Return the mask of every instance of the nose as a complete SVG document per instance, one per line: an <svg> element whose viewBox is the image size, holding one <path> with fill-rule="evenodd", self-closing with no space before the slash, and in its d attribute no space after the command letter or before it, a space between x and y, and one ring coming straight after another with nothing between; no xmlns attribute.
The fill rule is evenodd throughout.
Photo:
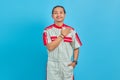
<svg viewBox="0 0 120 80"><path fill-rule="evenodd" d="M57 18L60 18L60 15L57 15Z"/></svg>
<svg viewBox="0 0 120 80"><path fill-rule="evenodd" d="M60 16L60 13L58 13L57 16Z"/></svg>

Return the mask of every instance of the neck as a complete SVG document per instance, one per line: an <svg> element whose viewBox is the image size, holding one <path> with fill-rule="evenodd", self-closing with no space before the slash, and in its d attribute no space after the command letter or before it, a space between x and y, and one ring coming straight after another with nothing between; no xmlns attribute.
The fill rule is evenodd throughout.
<svg viewBox="0 0 120 80"><path fill-rule="evenodd" d="M55 22L56 25L61 27L63 24L63 22Z"/></svg>

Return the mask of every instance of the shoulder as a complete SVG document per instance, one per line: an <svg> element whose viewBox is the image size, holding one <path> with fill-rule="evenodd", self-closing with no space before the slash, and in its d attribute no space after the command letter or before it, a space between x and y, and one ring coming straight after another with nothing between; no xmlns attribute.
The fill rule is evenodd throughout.
<svg viewBox="0 0 120 80"><path fill-rule="evenodd" d="M49 30L53 28L53 24L48 26L43 30Z"/></svg>
<svg viewBox="0 0 120 80"><path fill-rule="evenodd" d="M68 25L64 24L64 27L67 28L68 28L74 31L74 28Z"/></svg>

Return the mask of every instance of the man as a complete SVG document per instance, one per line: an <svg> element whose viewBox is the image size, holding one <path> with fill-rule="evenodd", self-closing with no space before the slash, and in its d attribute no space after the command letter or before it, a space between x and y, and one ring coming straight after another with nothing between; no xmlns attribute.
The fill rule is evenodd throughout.
<svg viewBox="0 0 120 80"><path fill-rule="evenodd" d="M55 6L52 11L52 17L54 20L54 24L51 25L45 28L43 35L44 44L47 48L48 50L48 54L47 71L47 80L73 80L73 68L76 66L79 52L79 48L82 44L77 34L72 27L68 26L69 25L64 24L64 20L66 13L66 12L63 6ZM72 57L73 55L73 59Z"/></svg>

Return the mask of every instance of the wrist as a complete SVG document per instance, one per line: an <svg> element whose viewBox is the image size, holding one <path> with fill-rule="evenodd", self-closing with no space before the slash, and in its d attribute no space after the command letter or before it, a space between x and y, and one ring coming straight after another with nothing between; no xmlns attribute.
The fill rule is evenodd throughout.
<svg viewBox="0 0 120 80"><path fill-rule="evenodd" d="M60 37L63 39L64 37L61 33Z"/></svg>
<svg viewBox="0 0 120 80"><path fill-rule="evenodd" d="M64 37L66 36L62 33L60 34Z"/></svg>
<svg viewBox="0 0 120 80"><path fill-rule="evenodd" d="M77 60L76 60L71 61L77 65Z"/></svg>

